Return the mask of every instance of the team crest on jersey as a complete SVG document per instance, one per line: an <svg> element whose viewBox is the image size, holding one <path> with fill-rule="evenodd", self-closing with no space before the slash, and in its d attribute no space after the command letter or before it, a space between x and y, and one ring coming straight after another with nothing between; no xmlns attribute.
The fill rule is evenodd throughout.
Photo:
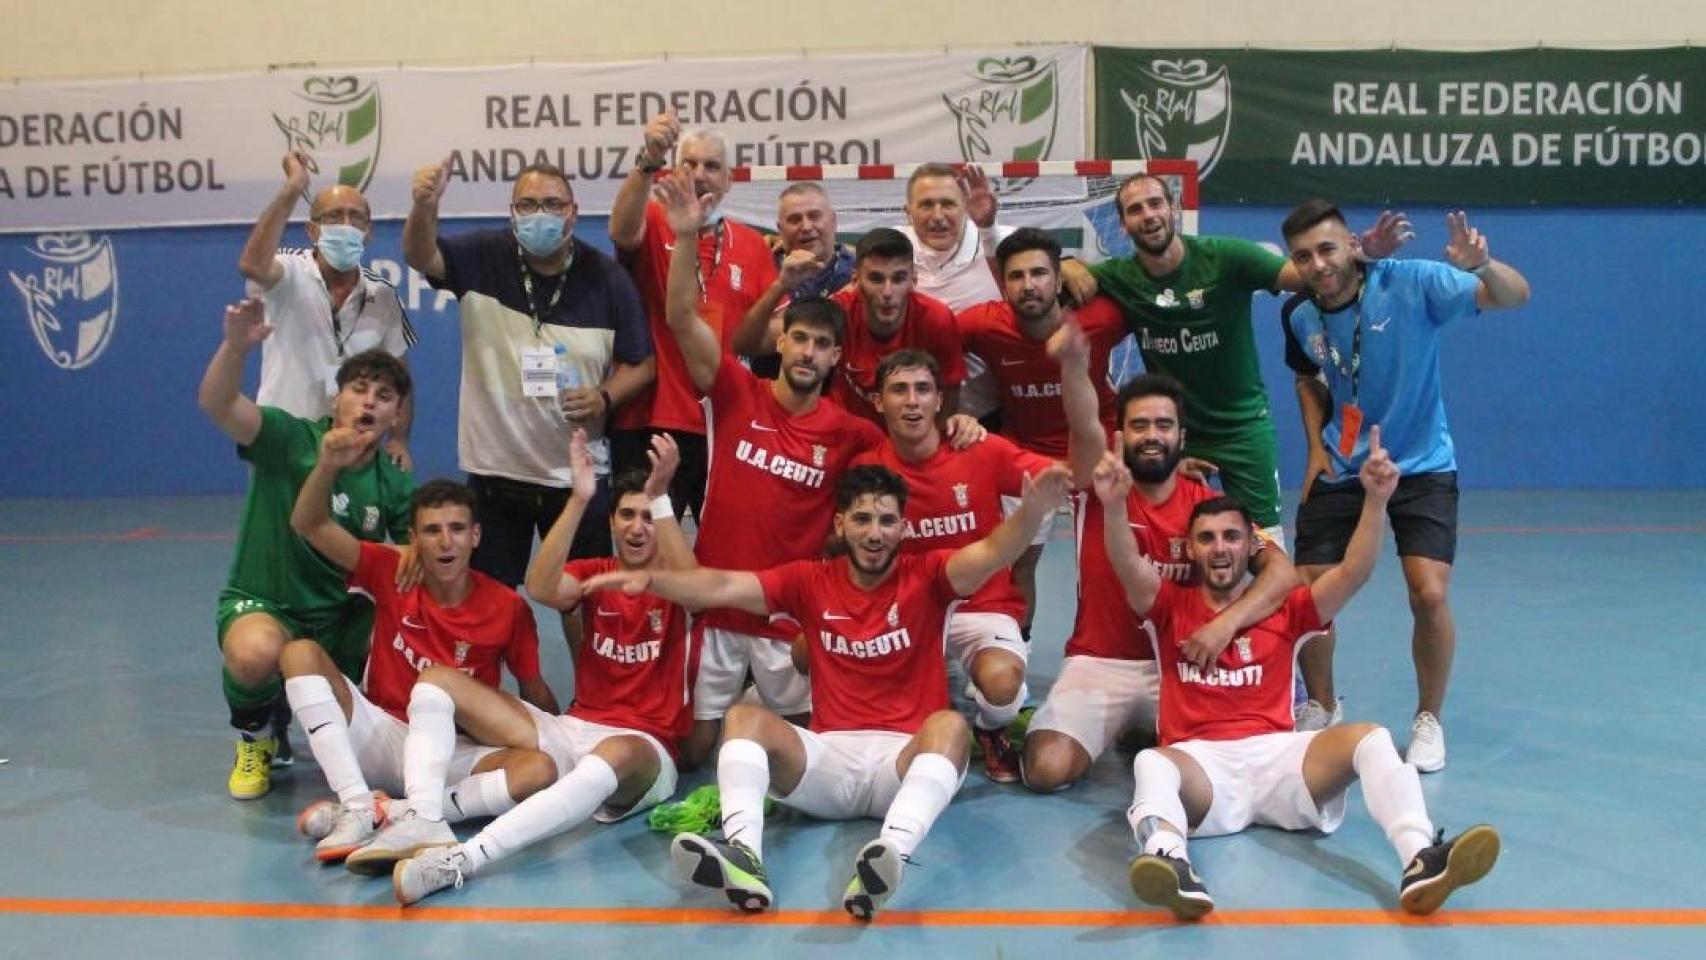
<svg viewBox="0 0 1706 960"><path fill-rule="evenodd" d="M471 650L472 644L466 641L455 641L455 661L458 666L465 665L468 654Z"/></svg>
<svg viewBox="0 0 1706 960"><path fill-rule="evenodd" d="M1191 309L1200 310L1204 309L1205 303L1205 291L1201 289L1196 289L1187 292L1186 297Z"/></svg>
<svg viewBox="0 0 1706 960"><path fill-rule="evenodd" d="M654 608L648 611L648 618L651 630L655 634L661 635L663 631L663 610Z"/></svg>
<svg viewBox="0 0 1706 960"><path fill-rule="evenodd" d="M814 467L822 468L825 462L827 451L826 446L814 444L812 448L812 460Z"/></svg>
<svg viewBox="0 0 1706 960"><path fill-rule="evenodd" d="M1155 297L1154 303L1157 307L1166 308L1173 308L1179 306L1179 301L1175 293L1171 288L1167 288Z"/></svg>
<svg viewBox="0 0 1706 960"><path fill-rule="evenodd" d="M334 514L338 516L347 516L349 508L349 497L347 493L338 492L332 498L331 505Z"/></svg>
<svg viewBox="0 0 1706 960"><path fill-rule="evenodd" d="M742 271L740 265L736 264L730 264L730 272L731 288L737 291L742 288Z"/></svg>
<svg viewBox="0 0 1706 960"><path fill-rule="evenodd" d="M1253 657L1251 639L1246 636L1236 638L1234 642L1238 655L1243 663L1252 663Z"/></svg>
<svg viewBox="0 0 1706 960"><path fill-rule="evenodd" d="M1169 548L1170 558L1175 561L1182 560L1185 555L1185 538L1181 537L1169 537Z"/></svg>
<svg viewBox="0 0 1706 960"><path fill-rule="evenodd" d="M900 620L898 613L898 607L897 603L892 603L887 612L887 622L890 627L898 627Z"/></svg>
<svg viewBox="0 0 1706 960"><path fill-rule="evenodd" d="M956 503L961 509L965 509L969 507L969 501L968 484L964 483L953 484L953 492Z"/></svg>
<svg viewBox="0 0 1706 960"><path fill-rule="evenodd" d="M364 533L375 533L379 528L381 517L379 507L375 505L367 505L364 510L361 526Z"/></svg>

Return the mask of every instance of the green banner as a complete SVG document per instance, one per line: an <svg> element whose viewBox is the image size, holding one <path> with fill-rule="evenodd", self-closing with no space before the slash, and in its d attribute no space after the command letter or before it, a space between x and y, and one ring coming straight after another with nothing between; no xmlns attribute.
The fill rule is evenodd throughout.
<svg viewBox="0 0 1706 960"><path fill-rule="evenodd" d="M1525 204L1530 203L1611 205L1706 203L1706 50L1690 48L1623 50L1527 49L1469 53L1392 50L1349 52L1130 49L1098 46L1095 50L1097 155L1112 158L1188 157L1199 162L1203 202L1292 204L1313 195L1349 203Z"/></svg>

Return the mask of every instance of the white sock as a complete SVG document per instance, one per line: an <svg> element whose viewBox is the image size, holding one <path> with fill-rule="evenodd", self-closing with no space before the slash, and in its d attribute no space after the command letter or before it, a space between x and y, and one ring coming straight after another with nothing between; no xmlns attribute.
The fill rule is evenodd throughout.
<svg viewBox="0 0 1706 960"><path fill-rule="evenodd" d="M507 772L501 768L493 771L473 774L453 785L445 793L442 804L443 819L452 823L471 818L499 816L515 808L517 804L510 794L507 783Z"/></svg>
<svg viewBox="0 0 1706 960"><path fill-rule="evenodd" d="M425 820L442 820L447 774L455 743L454 702L444 690L429 683L417 683L413 688L408 706L409 731L404 750L404 779L409 808Z"/></svg>
<svg viewBox="0 0 1706 960"><path fill-rule="evenodd" d="M285 679L286 696L299 723L307 734L311 751L322 769L329 786L346 808L373 810L371 791L362 773L349 737L348 722L327 679L317 674Z"/></svg>
<svg viewBox="0 0 1706 960"><path fill-rule="evenodd" d="M957 790L961 779L960 771L947 757L936 753L920 753L914 757L887 812L879 836L893 842L904 856L910 856L921 843L935 821L946 808Z"/></svg>
<svg viewBox="0 0 1706 960"><path fill-rule="evenodd" d="M472 873L527 846L587 820L618 788L618 778L612 767L600 757L589 754L552 786L535 794L495 820L463 846L468 862L465 872Z"/></svg>
<svg viewBox="0 0 1706 960"><path fill-rule="evenodd" d="M1420 850L1431 844L1434 827L1427 813L1417 770L1401 760L1386 729L1378 727L1359 742L1353 754L1353 767L1362 782L1365 803L1371 815L1381 827L1397 852L1401 866L1407 866Z"/></svg>
<svg viewBox="0 0 1706 960"><path fill-rule="evenodd" d="M1028 686L1022 682L1018 691L1009 703L1001 705L994 705L986 699L982 691L973 684L971 688L971 697L976 707L974 722L977 727L986 730L1002 730L1018 716L1028 696Z"/></svg>
<svg viewBox="0 0 1706 960"><path fill-rule="evenodd" d="M753 740L733 739L725 742L718 754L717 776L720 798L723 834L726 841L738 841L750 849L755 857L761 859L764 821L764 798L770 782L770 772L768 756L763 747Z"/></svg>
<svg viewBox="0 0 1706 960"><path fill-rule="evenodd" d="M1179 769L1169 758L1155 750L1143 750L1138 753L1134 761L1134 798L1126 816L1143 853L1188 860L1185 835L1188 819L1180 794L1181 776Z"/></svg>

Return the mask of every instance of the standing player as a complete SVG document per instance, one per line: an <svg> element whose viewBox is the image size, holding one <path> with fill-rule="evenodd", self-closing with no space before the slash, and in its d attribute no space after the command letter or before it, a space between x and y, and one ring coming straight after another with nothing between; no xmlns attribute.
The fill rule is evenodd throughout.
<svg viewBox="0 0 1706 960"><path fill-rule="evenodd" d="M548 715L503 692L474 683L457 672L436 668L422 675L424 695L452 703L455 717L443 712L434 726L411 725L410 750L426 758L422 790L440 789L458 724L482 743L542 749L553 759L559 780L501 816L465 843L433 847L395 864L393 893L404 906L471 877L518 850L591 818L608 823L639 813L673 794L676 782L675 749L690 720L686 695L688 656L684 613L679 606L649 595L630 596L617 591L589 592L584 586L592 577L615 570L675 569L694 566L691 552L677 524L668 492L678 456L673 439L662 433L653 439L651 473L624 472L616 476L610 525L617 556L567 561L568 548L591 496L573 497L529 566L528 587L531 596L564 612L580 609L583 639L575 651L576 699L564 716ZM591 482L593 466L582 436L577 434L570 460Z"/></svg>
<svg viewBox="0 0 1706 960"><path fill-rule="evenodd" d="M855 463L879 465L901 477L906 487L904 556L970 545L1000 524L1006 499L1017 501L1028 475L1039 475L1056 463L995 436L959 451L948 446L936 424L942 401L934 357L910 348L887 355L876 368L879 401L888 429L888 441ZM973 734L983 753L986 774L993 782L1010 783L1019 781L1019 756L1006 737L1005 728L1018 714L1026 698L1025 678L1028 649L1017 621L1025 609L1011 570L1000 570L955 609L947 628L947 651L969 678L975 710Z"/></svg>
<svg viewBox="0 0 1706 960"><path fill-rule="evenodd" d="M691 180L694 197L710 197L711 205L703 222L692 233L693 273L697 316L710 328L723 352L730 351L740 321L777 278L777 269L764 238L754 229L724 217L720 204L733 182L722 135L706 129L683 131L673 111L656 115L647 125L636 162L622 182L612 206L608 225L611 240L639 287L657 349L657 379L654 390L620 412L613 423L618 468L643 470L651 431L668 430L681 446L682 466L676 478L675 499L699 521L706 492L708 454L705 415L699 403L705 389L698 385L678 344L667 334L666 297L672 250L678 245L678 236L659 204L647 201L652 180L674 153L675 172Z"/></svg>
<svg viewBox="0 0 1706 960"><path fill-rule="evenodd" d="M1297 646L1316 636L1367 580L1377 557L1385 506L1398 484L1398 468L1380 447L1379 427L1373 428L1359 479L1367 495L1342 563L1307 586L1295 586L1280 609L1241 628L1233 646L1205 663L1189 659L1181 648L1193 631L1228 608L1244 591L1255 532L1249 513L1232 497L1216 497L1193 508L1188 552L1197 576L1194 588L1167 582L1140 556L1128 532L1125 505L1132 479L1117 458L1106 456L1095 473L1096 496L1104 505L1103 538L1131 609L1150 618L1150 640L1161 668L1160 747L1140 752L1134 762L1135 794L1127 816L1142 851L1129 868L1130 884L1140 900L1168 908L1181 920L1197 919L1213 909L1213 900L1189 863L1185 835L1204 837L1240 832L1251 824L1332 833L1343 820L1345 791L1360 778L1368 810L1394 847L1402 867L1400 906L1412 914L1436 911L1454 889L1479 880L1491 869L1499 851L1499 835L1489 826L1476 826L1447 842L1429 818L1416 771L1400 760L1386 729L1363 722L1310 732L1293 731L1290 700Z"/></svg>
<svg viewBox="0 0 1706 960"><path fill-rule="evenodd" d="M1079 592L1077 614L1058 677L1030 725L1024 749L1024 780L1039 793L1062 789L1080 778L1120 732L1138 723L1153 731L1158 680L1152 651L1140 640L1141 621L1126 608L1100 536L1101 504L1095 497L1081 497L1078 507ZM1163 578L1187 582L1192 569L1184 554L1190 510L1214 495L1206 485L1179 472L1185 433L1181 425L1185 404L1178 382L1164 376L1144 375L1123 384L1116 403L1121 422L1115 443L1136 480L1128 499L1129 535ZM1050 349L1061 366L1063 399L1071 427L1072 466L1078 485L1086 487L1107 446L1089 373L1089 345L1084 333L1069 323L1056 333ZM1236 604L1190 637L1186 655L1195 662L1210 663L1229 642L1238 626L1274 610L1297 581L1294 568L1279 549L1262 549L1252 561L1260 576Z"/></svg>
<svg viewBox="0 0 1706 960"><path fill-rule="evenodd" d="M1295 305L1284 316L1288 362L1299 377L1299 397L1311 453L1298 517L1298 560L1307 578L1321 575L1341 560L1365 496L1353 478L1368 453L1364 424L1381 423L1402 478L1389 509L1414 619L1412 647L1419 696L1406 757L1422 772L1438 771L1445 764L1445 738L1440 719L1455 649L1455 628L1448 600L1449 575L1455 557L1458 495L1454 444L1446 421L1439 375L1439 333L1445 325L1488 308L1513 308L1528 301L1528 283L1516 270L1490 257L1485 239L1459 211L1448 215L1447 264L1413 260L1364 263L1339 210L1326 200L1311 200L1294 209L1282 226L1294 268L1307 283L1310 299ZM1332 690L1331 639L1303 659L1316 714L1337 702ZM1324 372L1327 390L1316 378Z"/></svg>
<svg viewBox="0 0 1706 960"><path fill-rule="evenodd" d="M858 852L842 905L855 919L870 920L901 882L904 867L962 782L968 753L966 723L948 707L943 633L952 608L1016 559L1045 515L1059 503L1070 482L1065 468L1054 465L1027 484L1021 508L982 540L958 549L901 555L907 488L897 476L879 466L851 468L838 484L834 528L841 554L832 560L800 560L755 573L704 568L682 572L622 572L592 581L588 589L619 585L629 592L647 590L692 608L733 607L755 616L787 615L804 628L794 643L795 656L808 663L815 706L810 730L799 729L765 708L741 703L730 710L718 764L723 843L685 832L672 841L672 858L683 881L717 890L742 912L764 911L773 899L761 858L766 791L791 808L822 819L883 817L882 833Z"/></svg>
<svg viewBox="0 0 1706 960"><path fill-rule="evenodd" d="M1061 307L1061 248L1047 232L1026 226L1008 235L995 249L1003 299L983 303L955 314L966 353L983 357L998 388L1001 433L1023 449L1055 460L1068 457L1068 424L1060 396L1061 368L1048 354L1048 341L1069 315ZM1108 382L1109 356L1125 334L1120 308L1107 298L1093 298L1070 315L1090 340L1090 375L1097 392L1099 414L1107 431L1114 428L1114 394ZM1054 523L1047 521L1014 569L1014 579L1025 602L1021 630L1028 642L1035 608L1035 570Z"/></svg>
<svg viewBox="0 0 1706 960"><path fill-rule="evenodd" d="M304 482L293 509L290 526L322 556L348 575L348 586L373 598L375 637L360 687L346 680L327 653L314 641L296 640L286 646L281 659L287 696L337 801L312 805L299 819L299 828L317 839L316 859L332 861L359 854L386 817L374 805L373 786L395 795L409 787L409 809L392 829L410 830L416 822L497 814L550 782L549 762L536 751L491 751L464 740L446 761L455 787L445 803L442 779L427 796L416 791L403 741L418 714L435 706L410 693L420 672L436 664L448 666L491 688L500 681L500 662L516 679L524 697L546 708L555 708L555 697L540 673L536 629L530 607L511 589L469 567L480 533L472 489L450 481L432 481L415 492L411 506L412 537L422 568L421 583L401 592L394 585L400 554L389 546L361 542L333 519L339 475L374 454L372 438L341 427L323 435L319 460ZM350 859L351 870L363 871L359 857Z"/></svg>
<svg viewBox="0 0 1706 960"><path fill-rule="evenodd" d="M197 398L202 409L253 466L230 573L218 601L218 638L223 659L224 694L239 737L227 791L237 800L257 799L271 790L271 765L285 731L276 720L284 704L279 673L280 652L293 639L310 638L321 644L348 678L359 676L366 658L373 619L373 605L346 592L343 575L290 530L288 521L299 489L319 454L320 436L333 426L354 429L378 443L392 427L411 384L407 370L393 356L375 348L350 358L339 367L330 418L308 421L271 406L259 406L241 393L244 360L271 333L260 298L249 298L225 310L223 340L204 374ZM407 542L412 479L388 458L369 456L337 478L338 524L365 539Z"/></svg>

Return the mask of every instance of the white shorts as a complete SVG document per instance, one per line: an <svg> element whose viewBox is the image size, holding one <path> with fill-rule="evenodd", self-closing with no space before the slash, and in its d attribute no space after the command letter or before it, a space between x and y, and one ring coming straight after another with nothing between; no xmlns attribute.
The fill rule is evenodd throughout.
<svg viewBox="0 0 1706 960"><path fill-rule="evenodd" d="M373 704L355 684L346 684L352 699L352 710L348 725L350 742L362 774L371 789L382 790L394 797L405 795L404 762L404 747L409 728L407 724ZM469 776L479 761L500 748L481 745L458 734L446 776L446 785L452 785Z"/></svg>
<svg viewBox="0 0 1706 960"><path fill-rule="evenodd" d="M1151 730L1155 726L1159 692L1159 676L1155 661L1115 659L1073 655L1064 658L1060 673L1041 708L1037 710L1029 727L1030 731L1046 730L1065 734L1080 743L1093 763L1121 732L1140 723Z"/></svg>
<svg viewBox="0 0 1706 960"><path fill-rule="evenodd" d="M694 681L693 706L695 720L720 720L740 696L748 669L752 672L760 697L771 710L784 717L807 713L811 708L810 681L794 667L788 642L695 624L699 654L698 670Z"/></svg>
<svg viewBox="0 0 1706 960"><path fill-rule="evenodd" d="M901 779L896 769L896 761L911 739L908 734L886 731L842 731L819 733L803 728L795 728L807 755L805 771L792 793L774 798L781 804L816 818L830 820L884 817L900 786Z"/></svg>
<svg viewBox="0 0 1706 960"><path fill-rule="evenodd" d="M1273 733L1229 741L1192 740L1170 746L1188 755L1202 767L1213 789L1213 802L1203 821L1189 832L1191 836L1208 837L1236 833L1253 824L1292 830L1313 829L1332 834L1344 820L1346 796L1342 793L1318 809L1303 777L1304 754L1318 731Z"/></svg>
<svg viewBox="0 0 1706 960"><path fill-rule="evenodd" d="M1037 532L1031 540L1031 546L1044 546L1052 537L1054 527L1060 515L1058 511L1050 511L1041 522ZM1021 498L1004 495L1001 496L1003 518L1008 517L1017 512L1021 503Z"/></svg>
<svg viewBox="0 0 1706 960"><path fill-rule="evenodd" d="M1283 552L1289 553L1287 546L1284 527L1280 523L1272 526L1259 528L1259 533Z"/></svg>
<svg viewBox="0 0 1706 960"><path fill-rule="evenodd" d="M1002 613L956 611L948 620L946 645L948 653L970 677L970 664L977 654L988 648L1009 651L1023 663L1028 662L1029 645L1023 641L1019 625L1011 616Z"/></svg>
<svg viewBox="0 0 1706 960"><path fill-rule="evenodd" d="M677 770L673 759L663 744L650 734L636 730L605 725L566 715L549 714L524 701L538 731L538 749L550 756L556 766L559 778L566 775L603 740L618 736L632 736L644 739L656 753L659 761L659 773L644 796L626 809L604 806L594 813L594 819L600 822L612 823L655 806L674 794L677 783Z"/></svg>

